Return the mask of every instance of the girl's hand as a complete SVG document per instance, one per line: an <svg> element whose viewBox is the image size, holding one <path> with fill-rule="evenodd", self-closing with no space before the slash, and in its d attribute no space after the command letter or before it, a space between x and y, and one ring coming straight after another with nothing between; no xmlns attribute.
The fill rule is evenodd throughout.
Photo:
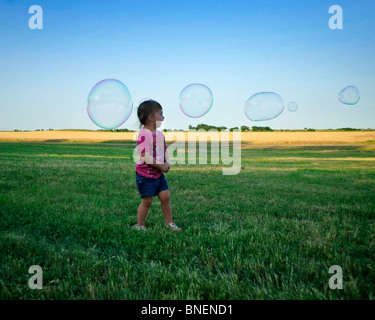
<svg viewBox="0 0 375 320"><path fill-rule="evenodd" d="M169 164L165 163L166 164L162 164L161 169L162 172L168 172L170 168Z"/></svg>

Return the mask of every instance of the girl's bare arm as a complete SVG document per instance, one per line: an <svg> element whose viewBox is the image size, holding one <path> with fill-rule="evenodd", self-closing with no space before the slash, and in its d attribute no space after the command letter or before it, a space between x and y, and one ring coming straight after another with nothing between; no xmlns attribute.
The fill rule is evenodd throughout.
<svg viewBox="0 0 375 320"><path fill-rule="evenodd" d="M141 155L143 159L143 161L147 164L164 172L165 171L168 169L168 165L166 163L162 164L157 164L155 159L148 153L144 152L142 152Z"/></svg>

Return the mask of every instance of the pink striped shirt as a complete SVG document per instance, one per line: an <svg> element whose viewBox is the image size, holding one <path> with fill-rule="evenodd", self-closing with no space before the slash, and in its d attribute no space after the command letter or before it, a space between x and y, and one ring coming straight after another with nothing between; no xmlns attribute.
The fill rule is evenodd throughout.
<svg viewBox="0 0 375 320"><path fill-rule="evenodd" d="M164 136L161 131L156 130L156 133L152 133L150 130L142 128L139 133L137 143L138 153L140 157L138 162L136 165L136 172L140 175L157 179L161 176L162 172L158 169L149 165L143 161L141 154L143 152L150 154L152 149L152 155L157 164L165 163L165 155L167 148Z"/></svg>

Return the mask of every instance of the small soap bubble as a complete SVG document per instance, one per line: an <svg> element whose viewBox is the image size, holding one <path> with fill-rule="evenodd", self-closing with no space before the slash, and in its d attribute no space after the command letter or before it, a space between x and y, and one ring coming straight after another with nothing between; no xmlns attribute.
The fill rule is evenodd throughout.
<svg viewBox="0 0 375 320"><path fill-rule="evenodd" d="M284 103L281 97L277 94L273 92L261 92L255 94L246 101L244 110L246 116L249 120L256 121L263 121L270 120L275 118L282 113L285 107Z"/></svg>
<svg viewBox="0 0 375 320"><path fill-rule="evenodd" d="M354 105L357 104L360 99L360 97L359 90L354 86L351 85L344 88L344 89L340 91L339 96L339 101L344 104L350 105Z"/></svg>
<svg viewBox="0 0 375 320"><path fill-rule="evenodd" d="M180 107L183 113L189 117L194 118L198 118L208 113L212 106L213 102L213 96L210 88L203 84L194 83L185 87L181 92L179 98L180 103Z"/></svg>
<svg viewBox="0 0 375 320"><path fill-rule="evenodd" d="M295 112L298 108L298 104L295 102L293 101L289 103L288 106L288 110L291 112Z"/></svg>
<svg viewBox="0 0 375 320"><path fill-rule="evenodd" d="M124 123L129 118L132 113L133 107L132 97L128 89L121 81L114 79L106 79L97 83L92 89L88 97L88 102L87 111L90 118L95 124L104 129L113 129L118 127Z"/></svg>

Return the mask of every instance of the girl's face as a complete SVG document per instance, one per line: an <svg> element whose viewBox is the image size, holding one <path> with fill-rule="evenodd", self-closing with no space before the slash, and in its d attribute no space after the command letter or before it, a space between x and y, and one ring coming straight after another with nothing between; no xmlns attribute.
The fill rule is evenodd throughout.
<svg viewBox="0 0 375 320"><path fill-rule="evenodd" d="M153 119L156 123L156 127L160 127L161 126L161 122L164 120L163 111L161 108L160 110L154 113L153 115Z"/></svg>

